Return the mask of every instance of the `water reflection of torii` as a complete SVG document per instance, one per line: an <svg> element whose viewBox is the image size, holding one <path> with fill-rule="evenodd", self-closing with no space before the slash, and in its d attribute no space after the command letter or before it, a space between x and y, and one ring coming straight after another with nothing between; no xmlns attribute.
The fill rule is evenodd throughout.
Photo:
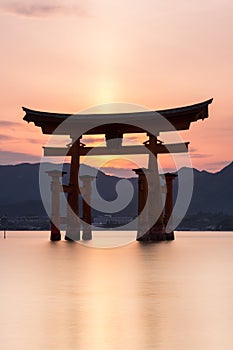
<svg viewBox="0 0 233 350"><path fill-rule="evenodd" d="M59 126L64 122L69 120L65 128L60 128L60 134L71 136L72 143L67 148L57 147L44 147L44 156L71 156L69 186L61 186L59 180L63 173L55 171L47 172L52 179L52 206L51 229L51 241L61 240L60 229L59 193L62 191L67 193L68 208L79 217L80 210L78 198L80 191L78 180L78 176L80 164L80 156L86 156L91 150L91 155L149 154L149 160L148 169L133 169L139 177L138 196L138 213L142 211L149 195L156 195L156 209L154 200L149 203L148 209L139 219L137 239L144 241L149 240L154 241L175 239L173 231L165 233L165 226L171 216L173 207L172 198L172 181L176 175L170 174L165 174L167 188L165 209L156 222L150 225L150 220L154 210L158 210L162 204L157 159L158 154L187 152L189 143L163 144L157 137L161 131L172 131L163 128L150 133L146 127L147 122L156 125L157 112L152 111L125 113L99 114L79 114L75 115L43 112L23 108L25 113L24 120L28 122L34 122L35 126L41 127L43 134L52 134L55 130L59 135ZM163 117L177 130L188 130L191 123L208 117L208 106L212 103L212 99L190 106L156 111ZM88 224L83 229L83 240L92 239L91 224L91 209L89 205L91 196L91 177L82 177L83 187L83 220ZM141 146L122 146L123 135L131 133L144 133L147 132L148 140ZM95 134L105 134L106 147L86 147L81 141L82 135L92 135ZM79 220L67 220L67 227L66 240L80 240L80 227ZM143 121L145 128L136 126L139 120ZM85 132L77 136L81 129ZM146 174L148 179L154 179L148 183Z"/></svg>

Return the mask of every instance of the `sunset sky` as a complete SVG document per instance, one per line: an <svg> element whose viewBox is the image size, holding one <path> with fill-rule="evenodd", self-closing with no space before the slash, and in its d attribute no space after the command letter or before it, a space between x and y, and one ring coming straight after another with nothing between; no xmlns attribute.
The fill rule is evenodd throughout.
<svg viewBox="0 0 233 350"><path fill-rule="evenodd" d="M77 113L88 108L105 103L122 103L143 106L152 110L163 109L198 103L213 97L214 101L210 108L210 117L204 121L193 123L189 131L182 134L185 141L190 141L191 155L193 166L201 170L217 171L232 160L233 102L233 2L229 0L175 0L126 0L122 1L104 0L13 0L0 0L1 63L0 67L1 85L1 104L0 127L1 153L0 164L13 164L23 162L39 162L42 154L42 147L48 138L33 124L28 124L22 120L23 116L22 106L38 110L69 113ZM106 169L116 166L124 168L132 167L128 160L106 163Z"/></svg>

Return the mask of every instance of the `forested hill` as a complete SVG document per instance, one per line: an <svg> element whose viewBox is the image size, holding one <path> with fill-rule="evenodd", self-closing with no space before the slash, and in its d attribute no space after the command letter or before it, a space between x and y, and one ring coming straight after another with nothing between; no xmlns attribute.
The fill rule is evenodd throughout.
<svg viewBox="0 0 233 350"><path fill-rule="evenodd" d="M15 165L0 165L0 215L4 213L15 216L40 215L45 215L40 197L39 182L39 164L24 164ZM194 188L192 200L188 212L190 214L195 214L199 212L214 213L233 214L233 162L217 173L211 173L194 169ZM106 175L102 172L98 172L97 183L97 187L100 194L104 199L110 201L116 198L116 184L119 180L118 177ZM120 215L133 216L137 214L137 197L135 194L132 201L128 206ZM91 175L96 173L95 169L85 165L81 165L81 173ZM137 194L137 178L131 178L130 180ZM191 171L187 168L183 168L178 171L183 173ZM175 187L177 190L178 181L175 179ZM67 171L69 165L65 165ZM51 170L53 166L51 163ZM67 182L67 175L65 181Z"/></svg>

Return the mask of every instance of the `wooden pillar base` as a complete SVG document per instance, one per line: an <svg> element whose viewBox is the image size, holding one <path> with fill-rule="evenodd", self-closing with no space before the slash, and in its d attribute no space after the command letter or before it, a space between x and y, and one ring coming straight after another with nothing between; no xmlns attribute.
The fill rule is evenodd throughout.
<svg viewBox="0 0 233 350"><path fill-rule="evenodd" d="M146 242L153 242L168 241L175 240L175 236L173 231L169 233L167 233L166 234L164 225L156 223L156 224L144 234L140 237L137 238L137 241Z"/></svg>
<svg viewBox="0 0 233 350"><path fill-rule="evenodd" d="M61 239L61 234L59 233L55 234L51 233L50 238L51 241L60 241Z"/></svg>
<svg viewBox="0 0 233 350"><path fill-rule="evenodd" d="M150 240L150 235L148 233L148 232L144 234L143 235L139 237L138 236L136 240L142 242L149 242Z"/></svg>
<svg viewBox="0 0 233 350"><path fill-rule="evenodd" d="M82 240L92 240L92 232L90 231L84 231L82 236Z"/></svg>
<svg viewBox="0 0 233 350"><path fill-rule="evenodd" d="M68 241L79 241L80 239L80 230L77 230L77 228L72 229L74 230L70 229L66 231L65 240Z"/></svg>
<svg viewBox="0 0 233 350"><path fill-rule="evenodd" d="M173 230L172 232L166 233L166 240L168 241L175 240L175 235Z"/></svg>
<svg viewBox="0 0 233 350"><path fill-rule="evenodd" d="M80 239L80 235L79 238L76 234L76 236L73 235L72 237L70 236L65 235L65 240L68 241L73 242L81 240Z"/></svg>
<svg viewBox="0 0 233 350"><path fill-rule="evenodd" d="M51 229L50 240L53 241L60 241L61 239L61 235L60 231L55 225L51 223Z"/></svg>
<svg viewBox="0 0 233 350"><path fill-rule="evenodd" d="M161 223L157 223L152 226L152 227L149 231L149 233L151 241L162 241L166 240L166 236L165 229L164 225Z"/></svg>
<svg viewBox="0 0 233 350"><path fill-rule="evenodd" d="M64 238L66 241L70 241L73 242L74 240L69 237L68 237L66 234Z"/></svg>

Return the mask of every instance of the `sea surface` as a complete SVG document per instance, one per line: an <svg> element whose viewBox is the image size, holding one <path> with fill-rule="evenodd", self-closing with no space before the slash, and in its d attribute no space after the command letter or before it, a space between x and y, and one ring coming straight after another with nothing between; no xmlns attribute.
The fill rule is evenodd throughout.
<svg viewBox="0 0 233 350"><path fill-rule="evenodd" d="M145 349L172 350L233 350L233 232L177 232L175 241L150 244L135 242L116 248L93 248L74 243L63 241L55 243L49 242L49 232L9 232L5 241L0 230L0 350L7 350L116 350L141 350ZM96 236L95 240L102 239Z"/></svg>

